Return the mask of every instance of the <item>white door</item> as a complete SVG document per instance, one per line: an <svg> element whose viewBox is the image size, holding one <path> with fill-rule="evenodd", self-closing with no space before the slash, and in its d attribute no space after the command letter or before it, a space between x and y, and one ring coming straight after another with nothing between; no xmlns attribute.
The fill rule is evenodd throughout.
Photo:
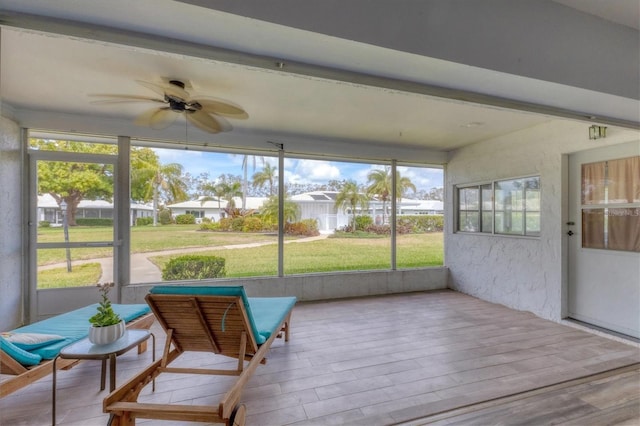
<svg viewBox="0 0 640 426"><path fill-rule="evenodd" d="M569 161L569 220L568 224L569 274L568 310L571 318L640 339L640 142L624 144L581 152L571 155Z"/></svg>

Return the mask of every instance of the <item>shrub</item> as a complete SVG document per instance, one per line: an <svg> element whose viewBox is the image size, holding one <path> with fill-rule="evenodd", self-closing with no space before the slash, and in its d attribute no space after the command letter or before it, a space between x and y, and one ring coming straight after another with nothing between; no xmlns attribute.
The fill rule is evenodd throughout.
<svg viewBox="0 0 640 426"><path fill-rule="evenodd" d="M315 236L319 235L317 220L313 219L305 219L301 221L293 223L286 223L284 231L286 235L305 236Z"/></svg>
<svg viewBox="0 0 640 426"><path fill-rule="evenodd" d="M203 217L202 219L201 217L201 223L212 223L212 219L207 217Z"/></svg>
<svg viewBox="0 0 640 426"><path fill-rule="evenodd" d="M233 217L231 220L231 230L234 231L239 232L243 230L244 223L245 219L245 217L239 216L237 217Z"/></svg>
<svg viewBox="0 0 640 426"><path fill-rule="evenodd" d="M407 232L417 233L428 232L441 232L444 228L444 215L416 215L414 216L402 216L398 218L398 227L402 226L403 230L409 230ZM397 233L401 233L399 229Z"/></svg>
<svg viewBox="0 0 640 426"><path fill-rule="evenodd" d="M259 217L251 216L244 218L244 220L242 230L244 232L257 232L262 230L263 229L263 225L262 221Z"/></svg>
<svg viewBox="0 0 640 426"><path fill-rule="evenodd" d="M153 217L140 217L136 219L136 226L143 226L152 225L153 223Z"/></svg>
<svg viewBox="0 0 640 426"><path fill-rule="evenodd" d="M206 223L204 222L200 224L199 230L204 231L219 231L220 229L220 224L215 222L208 222Z"/></svg>
<svg viewBox="0 0 640 426"><path fill-rule="evenodd" d="M186 225L189 224L194 224L196 223L195 216L191 214L180 214L182 215L177 215L175 219L176 224Z"/></svg>
<svg viewBox="0 0 640 426"><path fill-rule="evenodd" d="M40 221L38 225L43 228L49 228L51 225L49 221Z"/></svg>
<svg viewBox="0 0 640 426"><path fill-rule="evenodd" d="M223 231L231 231L232 229L232 219L227 217L223 218L221 218L219 222L219 229Z"/></svg>
<svg viewBox="0 0 640 426"><path fill-rule="evenodd" d="M158 216L158 220L160 224L165 225L172 224L173 222L173 218L170 210L168 209L164 209L159 212Z"/></svg>
<svg viewBox="0 0 640 426"><path fill-rule="evenodd" d="M226 276L225 263L225 259L217 256L195 255L185 255L179 257L173 258L164 266L162 273L162 277L164 281L217 278Z"/></svg>
<svg viewBox="0 0 640 426"><path fill-rule="evenodd" d="M113 226L113 219L101 218L77 218L75 223L79 226Z"/></svg>
<svg viewBox="0 0 640 426"><path fill-rule="evenodd" d="M379 235L391 235L391 229L389 225L369 225L365 230L366 232L373 233Z"/></svg>
<svg viewBox="0 0 640 426"><path fill-rule="evenodd" d="M370 216L365 216L367 215L363 216L356 216L355 220L355 224L356 230L364 230L369 226L373 224L373 218Z"/></svg>

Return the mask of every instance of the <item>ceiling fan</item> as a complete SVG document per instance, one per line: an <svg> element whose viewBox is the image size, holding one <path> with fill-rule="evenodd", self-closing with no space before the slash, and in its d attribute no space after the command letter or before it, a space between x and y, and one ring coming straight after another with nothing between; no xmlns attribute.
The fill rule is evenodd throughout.
<svg viewBox="0 0 640 426"><path fill-rule="evenodd" d="M232 126L225 117L236 119L247 119L248 115L244 109L233 103L225 100L208 97L193 98L185 88L184 82L177 80L169 80L168 84L162 85L136 80L136 82L156 93L160 97L150 97L131 95L107 94L96 94L88 96L102 97L106 98L91 102L97 104L112 104L136 102L152 102L162 104L143 113L136 118L135 124L156 129L163 129L171 125L180 113L184 113L186 119L201 130L212 133L217 133L231 130Z"/></svg>

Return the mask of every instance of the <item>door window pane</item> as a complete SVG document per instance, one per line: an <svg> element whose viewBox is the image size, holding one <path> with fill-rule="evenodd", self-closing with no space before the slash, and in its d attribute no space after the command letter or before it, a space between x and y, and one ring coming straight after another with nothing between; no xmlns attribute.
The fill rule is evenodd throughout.
<svg viewBox="0 0 640 426"><path fill-rule="evenodd" d="M640 252L640 185L640 156L610 160L582 165L582 200L583 204L582 221L583 235L582 242L584 248L592 248ZM600 204L604 208L595 210L587 209L590 204Z"/></svg>
<svg viewBox="0 0 640 426"><path fill-rule="evenodd" d="M597 162L599 163L582 164L582 177L581 181L582 189L582 204L585 205L601 204L605 203L606 171L606 162Z"/></svg>
<svg viewBox="0 0 640 426"><path fill-rule="evenodd" d="M610 208L607 215L608 225L608 248L612 250L619 250L640 252L640 208Z"/></svg>

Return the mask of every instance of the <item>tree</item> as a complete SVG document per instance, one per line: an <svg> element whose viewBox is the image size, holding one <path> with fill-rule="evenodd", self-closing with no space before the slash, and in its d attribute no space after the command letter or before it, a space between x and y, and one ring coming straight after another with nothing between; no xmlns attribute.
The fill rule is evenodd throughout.
<svg viewBox="0 0 640 426"><path fill-rule="evenodd" d="M242 167L243 173L241 193L242 201L242 209L245 210L246 208L246 197L248 193L248 171L249 155L244 155L243 158ZM253 160L253 167L254 173L256 166L256 156L251 156ZM263 163L265 163L264 157L260 157Z"/></svg>
<svg viewBox="0 0 640 426"><path fill-rule="evenodd" d="M83 199L112 201L114 183L113 166L109 164L82 162L69 162L41 160L38 164L38 194L49 193L55 200L59 206L64 199L67 205L67 219L70 226L76 226L76 213L79 204ZM49 150L98 154L117 154L117 146L103 144L94 144L81 142L44 140L32 140L32 147L42 150Z"/></svg>
<svg viewBox="0 0 640 426"><path fill-rule="evenodd" d="M278 196L271 196L264 203L260 210L263 220L272 222L273 223L278 223L278 217L279 209ZM283 212L285 222L296 222L300 214L300 208L298 204L287 198L285 198Z"/></svg>
<svg viewBox="0 0 640 426"><path fill-rule="evenodd" d="M367 176L369 185L367 188L367 194L374 197L383 202L383 223L387 222L386 218L387 214L386 202L390 200L392 191L391 167L386 166L384 169L376 169L371 171ZM409 178L405 177L401 177L400 172L396 170L396 198L401 200L407 189L411 188L415 192L416 188Z"/></svg>
<svg viewBox="0 0 640 426"><path fill-rule="evenodd" d="M226 188L222 183L214 183L208 182L201 185L200 189L204 195L201 199L201 205L208 201L214 201L214 200L218 202L218 212L221 208L221 198L225 196Z"/></svg>
<svg viewBox="0 0 640 426"><path fill-rule="evenodd" d="M277 168L268 163L266 163L262 171L256 172L252 177L253 185L254 187L263 188L268 182L269 188L269 196L274 196L275 181L277 178Z"/></svg>
<svg viewBox="0 0 640 426"><path fill-rule="evenodd" d="M227 202L226 209L231 209L235 208L235 204L234 197L240 197L243 195L242 188L242 183L235 181L237 182L223 182L219 183L220 187L219 192L222 196Z"/></svg>
<svg viewBox="0 0 640 426"><path fill-rule="evenodd" d="M187 199L186 189L186 185L182 180L183 166L177 163L161 164L153 161L149 162L140 159L137 169L132 167L132 181L140 182L141 181L146 182L143 200L147 201L152 198L153 204L153 226L157 226L159 202L161 194L164 194L166 203L170 203L182 201Z"/></svg>
<svg viewBox="0 0 640 426"><path fill-rule="evenodd" d="M356 209L359 205L364 209L368 208L369 199L368 196L360 192L357 183L354 181L346 181L343 185L339 193L337 194L335 203L336 207L341 208L346 212L350 207L352 214L352 225L351 227L353 233L356 229Z"/></svg>

